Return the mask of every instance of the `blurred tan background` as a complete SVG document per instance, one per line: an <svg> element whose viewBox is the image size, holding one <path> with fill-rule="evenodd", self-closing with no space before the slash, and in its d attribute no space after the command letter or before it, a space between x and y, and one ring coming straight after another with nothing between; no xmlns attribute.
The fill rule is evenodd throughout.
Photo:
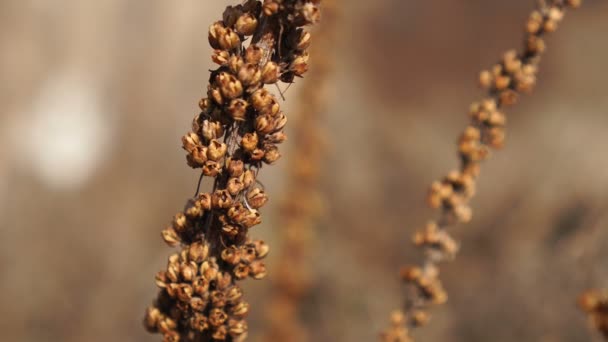
<svg viewBox="0 0 608 342"><path fill-rule="evenodd" d="M143 1L7 0L0 2L0 244L0 328L3 341L157 341L141 327L142 312L157 292L152 279L170 253L158 233L195 190L198 174L186 166L179 139L188 129L212 67L206 40L207 28L231 1L182 0L178 3L156 0ZM396 273L399 265L420 255L408 244L411 233L433 215L423 204L427 185L457 165L454 141L465 124L469 103L482 95L475 82L478 71L493 64L504 50L518 46L523 26L534 0L501 1L463 0L413 1L395 0L361 1L344 1L335 50L327 53L334 58L329 108L321 125L330 133L322 186L327 205L328 219L318 225L320 240L313 263L317 269L318 283L302 309L315 341L372 341L387 322L388 313L402 299ZM454 233L462 243L462 254L443 270L450 303L434 311L433 324L417 333L420 341L598 341L575 306L576 295L588 287L608 287L608 99L606 62L608 58L608 1L587 0L581 9L568 15L559 31L550 38L537 91L508 113L508 145L483 167L472 225L458 227ZM289 162L289 141L284 148L287 158L262 172L273 204L265 208L265 223L253 232L278 248L275 205L290 192L283 187L283 171ZM248 284L248 296L253 304L251 323L252 341L264 330L263 307L270 294L266 280ZM298 93L300 82L287 92L287 109Z"/></svg>

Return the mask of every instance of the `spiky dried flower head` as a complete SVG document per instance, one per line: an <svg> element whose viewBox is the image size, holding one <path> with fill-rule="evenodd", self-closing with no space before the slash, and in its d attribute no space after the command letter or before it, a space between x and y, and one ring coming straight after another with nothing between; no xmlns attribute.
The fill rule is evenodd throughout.
<svg viewBox="0 0 608 342"><path fill-rule="evenodd" d="M200 171L202 176L215 178L211 191L197 193L174 218L171 224L160 235L170 247L181 246L181 251L170 256L165 270L157 273L156 284L160 290L154 305L147 310L144 322L147 330L162 334L164 341L241 341L246 338L248 328L245 320L250 307L243 299L243 292L238 282L247 278L262 279L268 274L263 260L270 250L264 242L249 238L249 230L261 223L260 209L267 203L268 197L256 177L263 165L276 163L281 157L278 145L287 139L283 131L287 121L276 97L263 87L280 81L291 82L297 77L301 77L307 69L310 35L302 28L319 20L319 0L282 0L270 1L246 0L240 5L228 6L220 20L210 25L207 39L214 50L211 60L219 66L210 75L206 96L198 102L201 112L192 121L192 130L181 139L188 165Z"/></svg>
<svg viewBox="0 0 608 342"><path fill-rule="evenodd" d="M545 35L556 30L564 16L566 9L578 7L582 1L568 0L545 0L539 2L537 9L532 12L525 26L525 37L522 51L511 50L506 52L498 63L479 74L479 84L488 94L485 98L471 105L469 113L471 121L459 138L457 144L460 161L460 168L451 172L443 178L432 183L427 198L428 206L440 211L439 217L414 234L413 243L424 250L425 257L421 265L403 267L400 273L402 280L407 284L407 294L404 308L392 314L390 327L381 336L382 341L401 342L410 342L409 329L426 324L429 319L426 309L433 304L441 304L447 301L447 295L439 278L439 263L454 258L458 250L458 244L449 234L446 228L455 224L469 222L472 218L472 210L469 203L475 192L475 183L480 171L480 164L489 157L492 148L497 149L504 146L506 118L504 114L504 108L515 104L521 94L531 92L535 85L541 56L546 49L545 42Z"/></svg>

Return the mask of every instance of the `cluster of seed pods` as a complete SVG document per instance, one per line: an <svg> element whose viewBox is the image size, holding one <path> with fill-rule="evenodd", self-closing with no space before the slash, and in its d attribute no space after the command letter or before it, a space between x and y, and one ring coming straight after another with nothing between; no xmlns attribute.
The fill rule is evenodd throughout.
<svg viewBox="0 0 608 342"><path fill-rule="evenodd" d="M432 183L427 199L430 207L440 211L439 217L427 224L425 228L414 234L413 243L423 250L425 254L422 264L403 267L400 274L407 287L407 298L403 309L397 310L392 314L390 327L381 334L381 340L388 342L412 342L411 328L426 324L429 320L428 308L432 305L445 303L448 297L439 277L439 262L453 259L459 247L446 228L461 223L468 223L472 217L472 211L469 203L475 193L475 184L478 177L481 163L489 157L491 148L500 148L504 145L506 117L503 112L504 108L515 104L521 94L530 92L535 87L540 59L545 50L545 35L555 31L564 16L566 9L580 6L581 0L548 0L540 1L537 9L532 12L525 26L525 36L523 49L519 52L513 50L506 52L501 60L490 69L480 73L479 83L488 93L485 98L472 104L469 112L470 122L458 140L458 153L461 161L459 169L451 171L446 177Z"/></svg>
<svg viewBox="0 0 608 342"><path fill-rule="evenodd" d="M281 0L267 1L248 0L239 5L227 7L221 20L212 24L209 29L209 42L214 51L211 59L220 66L211 73L206 96L199 102L200 112L193 120L192 129L182 139L188 165L201 171L201 177L213 177L213 189L208 192L201 192L187 202L184 209L175 216L171 225L161 233L168 246L181 247L181 252L170 255L166 270L157 273L156 283L160 290L154 304L147 310L144 322L149 331L162 334L164 342L242 341L246 338L248 329L245 318L249 310L238 281L248 278L261 279L268 273L262 259L268 254L269 248L263 241L251 240L248 230L261 223L260 209L269 200L256 176L264 165L273 164L281 157L278 146L287 139L283 130L287 121L277 98L265 86L281 82L291 83L298 77L302 77L308 68L308 48L312 37L302 27L319 21L319 0Z"/></svg>

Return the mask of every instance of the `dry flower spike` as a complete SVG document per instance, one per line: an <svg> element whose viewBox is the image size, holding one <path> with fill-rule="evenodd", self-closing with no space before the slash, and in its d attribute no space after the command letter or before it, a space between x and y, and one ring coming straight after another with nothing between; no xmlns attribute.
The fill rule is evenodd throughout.
<svg viewBox="0 0 608 342"><path fill-rule="evenodd" d="M169 257L167 268L156 275L156 284L161 289L154 303L146 312L144 323L149 331L161 334L165 342L243 341L246 337L248 329L246 319L249 309L238 281L248 278L261 279L267 274L263 260L270 250L264 242L250 239L248 230L261 223L259 210L269 199L255 178L263 165L275 163L281 157L277 145L285 140L284 128L286 119L277 99L264 86L282 81L290 82L306 73L310 35L302 27L319 21L319 0L247 0L236 6L228 6L221 19L210 26L208 37L210 45L215 49L212 60L220 66L211 72L207 94L199 103L201 113L194 118L191 131L182 138L183 147L186 151L188 165L201 170L203 176L214 178L213 189L207 193L203 192L188 200L183 211L175 216L171 225L162 232L163 239L172 247L181 246L181 250ZM245 46L247 38L251 44Z"/></svg>
<svg viewBox="0 0 608 342"><path fill-rule="evenodd" d="M320 200L319 178L324 156L323 132L321 122L322 116L327 108L327 87L332 68L330 61L336 21L337 1L327 0L323 2L323 21L315 31L318 35L310 54L315 63L315 68L308 75L298 95L298 114L293 125L291 158L287 170L287 193L278 215L281 228L278 234L282 243L281 249L277 253L278 266L272 279L272 296L267 307L267 330L262 341L281 341L302 342L310 340L309 330L300 314L300 308L314 285L313 249L316 242L315 228L322 216Z"/></svg>
<svg viewBox="0 0 608 342"><path fill-rule="evenodd" d="M426 312L429 306L446 302L448 297L439 278L439 262L453 259L458 250L458 244L450 236L446 228L453 225L470 221L473 215L469 203L475 192L475 183L478 176L481 162L488 158L491 148L501 148L504 144L506 119L503 111L505 107L515 104L522 93L530 92L536 84L536 77L541 56L545 50L545 35L556 30L567 9L580 6L581 0L544 0L539 2L537 9L532 12L525 26L525 36L523 50L519 52L512 50L505 53L502 59L489 70L481 72L478 83L489 93L484 99L471 105L469 114L471 121L458 140L458 151L461 163L460 168L451 172L444 178L432 183L428 196L429 207L440 210L439 218L428 223L425 228L414 234L413 243L424 250L425 256L421 265L403 267L400 273L402 279L407 285L407 298L403 309L396 310L391 316L391 323L389 328L381 334L381 340L387 342L406 342L413 341L410 332L412 328L426 324L430 318Z"/></svg>

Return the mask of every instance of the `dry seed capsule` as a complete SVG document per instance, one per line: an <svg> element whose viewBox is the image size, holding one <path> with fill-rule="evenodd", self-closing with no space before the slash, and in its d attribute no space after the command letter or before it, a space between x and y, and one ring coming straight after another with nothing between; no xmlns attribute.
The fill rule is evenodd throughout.
<svg viewBox="0 0 608 342"><path fill-rule="evenodd" d="M249 13L245 13L238 18L235 25L235 29L239 34L247 36L253 35L257 27L258 23L257 19L253 15Z"/></svg>

